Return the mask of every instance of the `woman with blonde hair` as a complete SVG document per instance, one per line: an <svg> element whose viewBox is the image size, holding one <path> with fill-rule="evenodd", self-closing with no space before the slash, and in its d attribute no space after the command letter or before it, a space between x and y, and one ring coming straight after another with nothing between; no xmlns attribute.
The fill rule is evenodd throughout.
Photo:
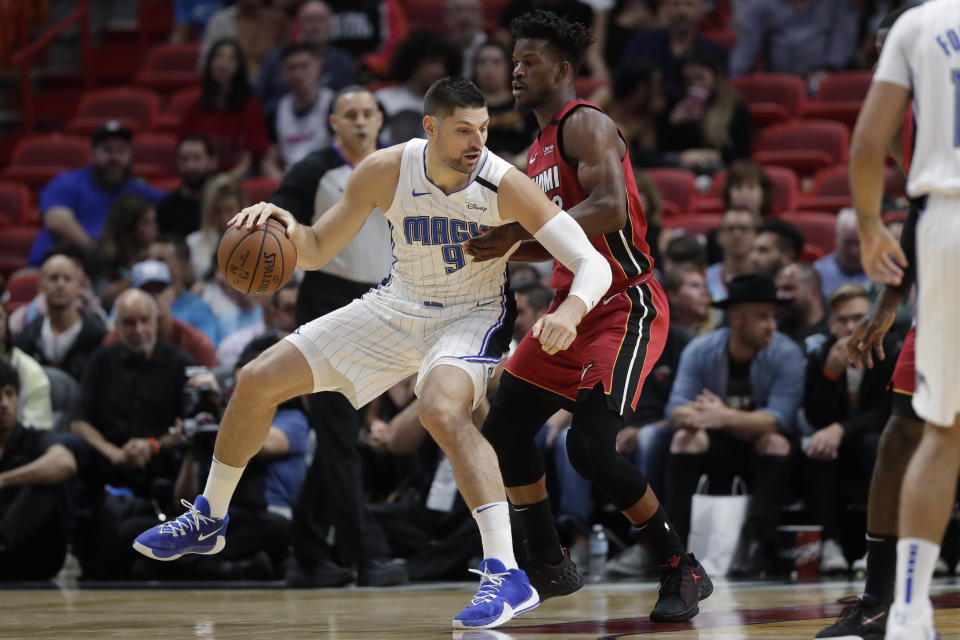
<svg viewBox="0 0 960 640"><path fill-rule="evenodd" d="M748 158L750 151L750 136L752 123L747 105L728 81L721 62L710 51L696 47L681 62L681 74L685 88L685 95L671 109L661 137L661 151L675 153L678 165L700 174L712 174L737 159Z"/></svg>
<svg viewBox="0 0 960 640"><path fill-rule="evenodd" d="M246 200L238 182L229 174L221 173L210 179L204 189L201 204L201 220L200 229L186 236L186 242L190 249L190 260L194 273L198 280L209 279L211 265L222 235L230 219L246 206Z"/></svg>

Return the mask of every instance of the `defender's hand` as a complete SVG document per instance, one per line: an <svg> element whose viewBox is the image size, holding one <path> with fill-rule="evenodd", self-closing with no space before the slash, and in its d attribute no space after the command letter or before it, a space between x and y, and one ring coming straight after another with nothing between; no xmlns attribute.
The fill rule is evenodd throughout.
<svg viewBox="0 0 960 640"><path fill-rule="evenodd" d="M559 351L567 349L577 337L576 327L587 311L586 304L576 296L568 296L553 313L540 317L531 329L532 336L539 339L543 349L551 355Z"/></svg>
<svg viewBox="0 0 960 640"><path fill-rule="evenodd" d="M861 262L868 276L875 281L892 286L897 286L901 283L903 275L903 268L907 266L907 259L899 243L888 230L877 222L869 227L860 229Z"/></svg>
<svg viewBox="0 0 960 640"><path fill-rule="evenodd" d="M885 357L883 346L883 339L895 320L896 314L896 304L883 304L883 300L886 296L881 293L881 299L873 306L865 317L858 323L847 344L847 353L850 364L858 369L864 366L871 369L874 365L874 353L879 361L883 361Z"/></svg>
<svg viewBox="0 0 960 640"><path fill-rule="evenodd" d="M464 251L476 262L481 262L499 258L509 253L512 248L526 236L522 227L516 223L511 223L505 225L494 227L476 237L466 241L463 245Z"/></svg>
<svg viewBox="0 0 960 640"><path fill-rule="evenodd" d="M288 237L292 237L294 230L298 223L291 213L270 203L261 202L254 205L247 207L241 211L229 221L228 226L234 226L239 229L244 228L248 229L264 226L269 218L274 218L284 225Z"/></svg>

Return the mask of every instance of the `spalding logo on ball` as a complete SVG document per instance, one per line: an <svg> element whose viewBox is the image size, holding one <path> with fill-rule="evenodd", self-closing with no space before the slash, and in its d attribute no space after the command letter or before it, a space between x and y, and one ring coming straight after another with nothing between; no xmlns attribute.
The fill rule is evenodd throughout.
<svg viewBox="0 0 960 640"><path fill-rule="evenodd" d="M269 295L284 286L292 276L297 262L297 251L291 240L287 237L285 227L278 220L270 218L263 227L255 227L251 229L230 227L223 233L218 251L218 263L221 271L229 284L242 293L253 295Z"/></svg>

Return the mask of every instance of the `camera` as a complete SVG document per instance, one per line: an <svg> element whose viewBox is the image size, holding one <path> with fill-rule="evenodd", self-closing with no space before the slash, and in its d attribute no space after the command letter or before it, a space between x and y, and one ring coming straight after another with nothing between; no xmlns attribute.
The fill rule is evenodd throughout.
<svg viewBox="0 0 960 640"><path fill-rule="evenodd" d="M222 409L219 391L212 385L184 385L181 410L183 419L184 433L192 441L198 433L217 433ZM200 374L210 374L208 367L199 366L186 367L185 374L188 380Z"/></svg>

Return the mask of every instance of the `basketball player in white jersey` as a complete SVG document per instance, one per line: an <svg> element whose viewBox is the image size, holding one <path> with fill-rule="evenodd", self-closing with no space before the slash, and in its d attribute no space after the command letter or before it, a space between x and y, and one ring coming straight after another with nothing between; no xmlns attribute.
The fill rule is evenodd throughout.
<svg viewBox="0 0 960 640"><path fill-rule="evenodd" d="M916 388L912 403L916 413L926 421L924 435L907 468L900 496L896 591L887 624L886 638L894 640L924 640L937 638L928 589L954 500L960 461L960 426L956 425L960 402L960 333L956 330L960 305L960 83L960 3L956 0L930 0L902 15L889 31L872 84L854 131L850 162L852 196L859 217L862 263L872 279L891 285L899 284L906 261L902 249L880 222L880 204L883 188L885 148L900 125L905 110L912 98L917 119L916 144L906 189L911 197L929 196L917 229L918 305L916 343Z"/></svg>
<svg viewBox="0 0 960 640"><path fill-rule="evenodd" d="M492 226L517 221L575 275L569 298L553 313L540 319L533 329L545 351L551 354L568 347L576 336L576 326L608 288L613 278L607 261L595 251L578 224L544 195L535 183L484 148L489 120L483 96L474 84L463 78L445 78L432 85L424 100L426 141L418 139L373 153L357 165L339 202L311 226L299 224L290 213L264 202L245 209L232 220L237 227L262 226L270 216L282 221L298 251L298 267L308 270L323 266L356 235L375 206L384 212L391 225L395 259L388 282L341 309L307 323L242 369L221 424L205 492L176 520L152 528L137 538L134 548L150 557L166 561L188 553L216 553L224 547L228 504L246 463L261 448L277 404L292 397L321 390L340 390L357 408L416 372L421 421L452 463L459 489L478 523L484 549L479 590L468 606L452 620L457 628L492 628L539 604L538 594L514 559L505 492L494 451L473 424L470 413L483 396L488 377L509 345L514 304L506 288L506 256L486 262L466 261L461 244Z"/></svg>

